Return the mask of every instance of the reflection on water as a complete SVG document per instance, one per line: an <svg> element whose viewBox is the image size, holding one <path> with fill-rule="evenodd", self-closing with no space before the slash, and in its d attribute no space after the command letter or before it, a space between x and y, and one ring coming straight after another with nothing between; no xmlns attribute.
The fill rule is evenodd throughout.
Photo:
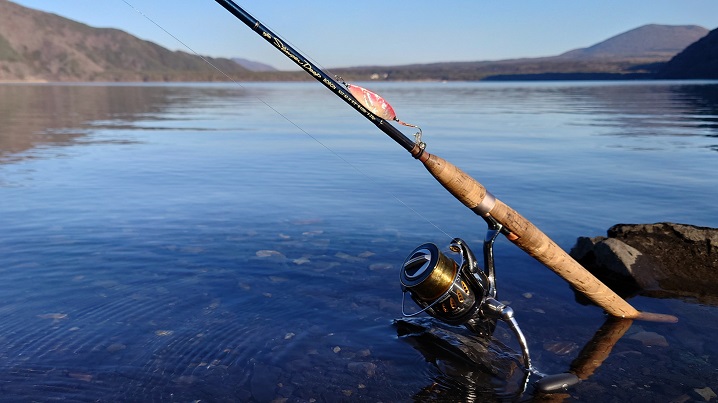
<svg viewBox="0 0 718 403"><path fill-rule="evenodd" d="M591 98L591 109L602 111L606 114L594 120L595 125L611 129L605 134L620 136L636 136L649 141L644 147L661 147L663 144L655 144L655 138L671 136L671 149L679 142L681 137L692 136L715 138L718 130L718 88L714 86L682 84L676 85L665 84L667 88L657 89L653 86L606 86L599 90L587 91L586 96ZM706 148L716 149L716 143L707 143Z"/></svg>
<svg viewBox="0 0 718 403"><path fill-rule="evenodd" d="M399 337L392 323L401 313L398 266L415 246L428 241L442 244L459 235L476 249L484 236L484 223L454 200L408 156L319 85L306 83L233 85L0 85L0 201L1 345L0 382L4 394L24 401L54 398L77 401L118 400L338 401L343 400L407 401L511 394L516 357L499 355L503 345L516 352L510 336L484 348L497 359L481 367L443 355L430 358ZM430 150L460 166L568 249L578 236L596 236L618 222L674 221L718 227L716 142L717 84L655 83L561 83L424 84L386 83L373 87L392 102L403 119L421 124ZM630 300L638 309L678 315L679 324L633 323L600 360L567 395L575 400L698 400L707 389L716 391L718 312L715 307L639 295ZM503 240L496 246L499 298L510 303L527 338L535 366L544 373L560 373L576 366L605 318L598 308L578 304L564 282ZM313 135L311 139L266 107L263 100Z"/></svg>
<svg viewBox="0 0 718 403"><path fill-rule="evenodd" d="M87 133L87 125L94 121L103 121L109 119L122 119L121 113L133 118L137 114L160 107L156 98L157 92L143 87L71 86L61 85L52 86L44 85L0 85L0 119L3 123L3 129L0 133L0 161L16 156L34 147L66 145Z"/></svg>
<svg viewBox="0 0 718 403"><path fill-rule="evenodd" d="M426 359L441 369L442 375L437 381L421 390L415 397L421 400L439 399L447 401L482 401L500 399L510 401L520 400L532 395L559 401L570 397L565 387L552 387L547 384L558 381L558 385L574 385L578 382L588 380L610 356L613 349L631 327L633 320L615 318L608 318L578 353L568 368L558 374L546 374L525 370L516 364L521 358L499 340L511 337L500 331L489 340L480 338L459 327L454 327L424 319L397 320L398 334L423 354ZM575 353L575 343L557 342L548 344L547 349L558 353L571 354Z"/></svg>
<svg viewBox="0 0 718 403"><path fill-rule="evenodd" d="M441 375L433 379L431 383L416 393L414 397L419 400L427 400L438 399L446 401L480 401L493 400L498 397L509 400L520 399L525 392L530 372L525 370L519 364L522 356L500 341L513 337L501 328L490 337L476 335L461 327L451 326L425 318L412 318L395 321L398 335L423 355L426 360L440 369Z"/></svg>
<svg viewBox="0 0 718 403"><path fill-rule="evenodd" d="M139 121L145 121L140 128L147 130L165 130L169 128L158 124L157 120L178 122L184 120L183 109L193 109L198 101L206 107L221 107L223 103L237 107L240 99L251 95L255 101L260 94L247 89L220 87L192 86L178 87L159 85L20 85L6 84L0 86L0 120L3 124L3 129L0 133L0 162L32 155L32 148L72 144L104 128L135 128ZM194 131L208 130L201 124L195 127L185 127Z"/></svg>

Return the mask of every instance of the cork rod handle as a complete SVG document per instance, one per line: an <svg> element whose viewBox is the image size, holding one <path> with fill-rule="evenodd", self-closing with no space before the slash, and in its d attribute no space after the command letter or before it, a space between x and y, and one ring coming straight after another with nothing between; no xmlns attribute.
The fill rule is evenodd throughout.
<svg viewBox="0 0 718 403"><path fill-rule="evenodd" d="M422 150L414 155L421 161L429 172L455 197L467 207L479 215L492 217L508 231L507 238L524 251L564 279L573 287L614 317L669 322L676 322L677 318L669 315L642 313L637 310L589 272L532 223L510 207L494 197L478 182L459 168L443 159Z"/></svg>

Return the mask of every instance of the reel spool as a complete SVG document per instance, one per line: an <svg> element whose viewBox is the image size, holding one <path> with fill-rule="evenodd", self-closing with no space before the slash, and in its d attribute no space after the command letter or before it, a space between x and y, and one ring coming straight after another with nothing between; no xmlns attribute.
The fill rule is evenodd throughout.
<svg viewBox="0 0 718 403"><path fill-rule="evenodd" d="M400 278L404 297L408 291L414 301L421 309L418 313L406 314L404 300L402 304L402 313L406 316L415 316L425 311L432 316L447 323L455 325L461 325L476 316L487 293L488 287L488 280L482 272L478 271L471 251L459 240L455 240L451 246L453 250L458 252L463 251L468 258L460 265L452 259L443 254L435 244L429 243L421 245L414 250L403 263Z"/></svg>

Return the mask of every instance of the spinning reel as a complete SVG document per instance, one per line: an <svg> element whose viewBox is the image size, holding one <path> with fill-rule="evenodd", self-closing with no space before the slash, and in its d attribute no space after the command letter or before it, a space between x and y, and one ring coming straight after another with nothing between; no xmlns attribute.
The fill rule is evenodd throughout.
<svg viewBox="0 0 718 403"><path fill-rule="evenodd" d="M498 320L505 322L516 336L521 347L523 363L527 372L532 370L527 343L514 317L513 309L497 300L497 294L493 253L493 245L503 226L489 217L487 221L489 227L483 245L484 270L481 270L473 253L461 238L454 238L449 247L451 251L461 255L461 264L443 254L434 243L424 243L411 252L402 265L400 280L403 293L402 304L402 314L407 317L414 316L424 312L435 318L452 325L463 325L475 334L488 337L493 333ZM418 312L407 314L405 309L406 293L411 295L412 300L421 308Z"/></svg>

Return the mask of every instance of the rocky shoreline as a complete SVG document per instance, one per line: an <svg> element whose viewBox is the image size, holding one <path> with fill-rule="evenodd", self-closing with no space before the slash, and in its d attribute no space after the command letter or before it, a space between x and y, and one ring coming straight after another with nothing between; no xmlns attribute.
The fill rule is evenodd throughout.
<svg viewBox="0 0 718 403"><path fill-rule="evenodd" d="M718 305L718 229L678 223L663 222L652 224L616 224L607 231L607 236L587 237L580 237L569 254L600 279L623 296L639 294L668 298L686 298L705 304Z"/></svg>

